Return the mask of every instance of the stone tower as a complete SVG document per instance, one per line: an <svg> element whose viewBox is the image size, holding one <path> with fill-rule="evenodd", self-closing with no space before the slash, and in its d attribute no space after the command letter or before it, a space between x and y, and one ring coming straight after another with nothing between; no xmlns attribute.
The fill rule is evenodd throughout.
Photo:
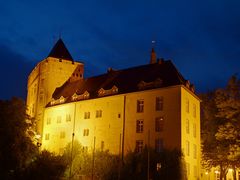
<svg viewBox="0 0 240 180"><path fill-rule="evenodd" d="M35 118L36 122L37 131L38 137L42 137L42 128L44 108L50 101L53 93L56 88L62 86L68 79L75 80L83 79L84 69L84 63L74 61L62 40L63 39L59 39L56 43L47 57L37 64L30 74L28 78L27 91L27 113L30 117Z"/></svg>

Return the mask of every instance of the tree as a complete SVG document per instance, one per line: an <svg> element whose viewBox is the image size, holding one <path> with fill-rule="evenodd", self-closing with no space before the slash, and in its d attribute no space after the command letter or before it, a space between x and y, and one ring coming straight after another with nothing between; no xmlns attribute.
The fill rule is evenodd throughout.
<svg viewBox="0 0 240 180"><path fill-rule="evenodd" d="M144 152L138 153L134 152L130 152L126 155L121 173L121 178L122 180L129 179L136 179L140 180L143 179L143 180L147 179L148 172L148 152L149 154L149 171L150 179L164 179L175 180L186 179L185 175L185 171L184 164L182 158L182 152L176 149L170 150L165 149L158 153L154 149L145 147L143 151Z"/></svg>
<svg viewBox="0 0 240 180"><path fill-rule="evenodd" d="M56 180L60 179L63 175L66 168L66 162L65 162L63 157L54 155L54 154L44 150L44 151L41 152L36 158L28 167L21 176L21 179L26 180L33 180L31 179L38 180L47 180L51 179L52 180Z"/></svg>
<svg viewBox="0 0 240 180"><path fill-rule="evenodd" d="M233 168L235 173L236 168L240 166L240 119L240 83L236 76L232 76L229 81L226 88L222 89L218 89L212 92L202 95L202 143L203 165L209 169L213 167L220 167L220 178L226 178L226 173L229 168ZM234 179L236 179L236 175L234 175Z"/></svg>
<svg viewBox="0 0 240 180"><path fill-rule="evenodd" d="M77 141L74 141L72 148L72 143L69 143L65 149L64 156L68 165L68 169L65 175L69 179L69 171L71 166L71 179L76 179L80 176L90 177L94 176L94 179L99 179L110 180L115 179L128 180L136 179L140 180L143 179L147 179L148 159L148 150L146 147L142 153L130 152L125 155L123 166L119 156L111 154L108 150L104 151L96 150L94 157L94 167L93 164L93 155L91 151L86 151L84 147ZM163 179L176 180L185 179L185 173L183 160L181 151L175 149L173 150L164 150L159 153L150 148L149 150L150 158L150 164L149 168L150 172L150 179Z"/></svg>
<svg viewBox="0 0 240 180"><path fill-rule="evenodd" d="M29 126L26 120L30 118L26 114L26 110L25 106L24 101L18 98L11 98L13 99L4 101L0 100L0 150L1 148L0 155L0 179L8 179L15 176L21 171L26 168L28 164L32 161L37 152L37 147L33 144L31 139L25 134Z"/></svg>
<svg viewBox="0 0 240 180"><path fill-rule="evenodd" d="M91 177L93 174L95 178L100 179L110 180L113 179L117 179L119 163L119 157L115 155L113 155L107 151L101 151L97 150L95 153L94 158L94 167L93 164L93 155L89 150L84 147L76 140L75 140L72 148L72 143L70 143L66 146L64 154L65 159L67 163L68 167L65 174L66 177L75 178L79 178L77 177L82 176ZM70 167L71 169L71 174L70 171Z"/></svg>

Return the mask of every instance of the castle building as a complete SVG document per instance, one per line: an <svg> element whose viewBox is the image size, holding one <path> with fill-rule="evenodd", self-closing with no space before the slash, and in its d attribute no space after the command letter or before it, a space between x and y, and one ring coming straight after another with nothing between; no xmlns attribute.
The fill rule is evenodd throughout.
<svg viewBox="0 0 240 180"><path fill-rule="evenodd" d="M183 151L186 166L188 179L200 179L200 100L194 92L194 86L182 76L170 60L157 59L156 53L152 50L149 64L139 66L121 70L108 69L104 74L87 78L83 78L84 67L83 63L74 61L65 46L61 38L53 48L48 57L39 63L34 69L29 76L28 83L28 91L27 102L29 115L36 118L37 122L38 132L41 137L42 149L46 149L61 154L64 150L65 146L74 139L78 140L82 146L90 151L94 148L102 150L108 150L112 153L125 155L129 151L141 152L145 145L149 145L159 151L163 148L177 148Z"/></svg>

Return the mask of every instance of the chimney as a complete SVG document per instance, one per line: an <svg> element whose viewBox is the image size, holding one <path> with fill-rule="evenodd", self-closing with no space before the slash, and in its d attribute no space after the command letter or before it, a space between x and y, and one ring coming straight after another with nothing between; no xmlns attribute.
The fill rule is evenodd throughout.
<svg viewBox="0 0 240 180"><path fill-rule="evenodd" d="M150 64L153 64L157 63L157 56L154 50L154 48L152 48L150 60Z"/></svg>

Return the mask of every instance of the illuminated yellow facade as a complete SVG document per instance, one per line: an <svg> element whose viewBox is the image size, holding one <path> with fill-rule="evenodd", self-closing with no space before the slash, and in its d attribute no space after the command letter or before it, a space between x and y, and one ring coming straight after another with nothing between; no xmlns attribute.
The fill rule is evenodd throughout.
<svg viewBox="0 0 240 180"><path fill-rule="evenodd" d="M36 119L37 125L37 133L42 136L42 122L44 109L48 102L52 99L52 95L56 88L62 86L66 82L76 69L79 69L79 78L83 78L83 63L78 62L74 62L70 59L63 59L49 56L37 64L30 74L28 78L27 91L28 91L27 96L27 114ZM59 46L60 40L55 46Z"/></svg>
<svg viewBox="0 0 240 180"><path fill-rule="evenodd" d="M141 151L145 145L149 145L159 151L163 148L177 148L183 150L188 179L200 179L200 101L194 92L194 87L179 74L174 65L169 61L151 59L151 64L141 66L118 71L110 70L105 74L85 79L73 79L72 75L76 70L76 66L80 66L80 72L83 72L83 64L64 60L52 59L53 63L58 64L52 69L45 69L46 86L44 86L46 94L44 103L40 104L39 100L41 95L40 91L34 96L30 96L34 90L35 86L39 86L41 78L34 78L33 73L37 69L36 67L30 75L28 85L28 103L29 107L33 107L33 103L43 114L39 118L43 125L42 138L42 149L46 149L61 154L68 143L72 142L73 139L79 141L83 147L91 151L94 147L94 138L95 140L95 149L108 150L115 154L125 154L130 151ZM53 84L59 75L57 71L60 67L66 71L60 82ZM30 109L29 113L33 116L39 112L34 112ZM48 58L40 63L50 63ZM30 83L37 79L36 83Z"/></svg>

